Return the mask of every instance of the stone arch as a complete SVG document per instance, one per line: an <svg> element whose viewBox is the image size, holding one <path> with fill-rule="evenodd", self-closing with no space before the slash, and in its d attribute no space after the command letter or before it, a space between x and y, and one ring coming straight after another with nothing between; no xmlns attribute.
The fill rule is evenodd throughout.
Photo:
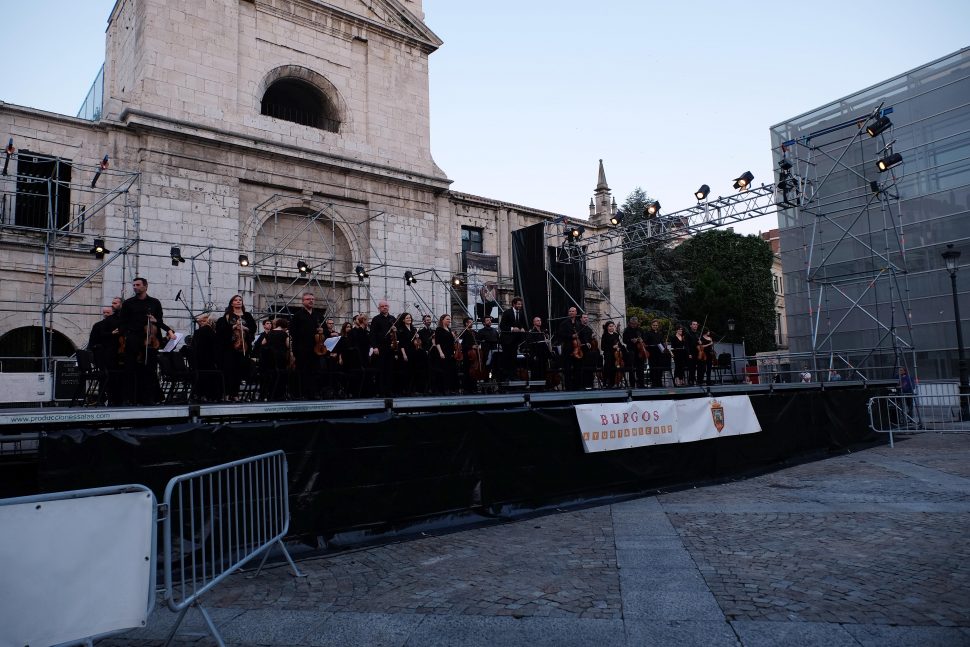
<svg viewBox="0 0 970 647"><path fill-rule="evenodd" d="M345 130L349 120L349 113L346 103L335 86L324 76L308 68L295 65L284 65L269 71L262 80L258 89L261 114L272 117L333 132Z"/></svg>
<svg viewBox="0 0 970 647"><path fill-rule="evenodd" d="M39 326L22 326L8 331L0 337L0 361L5 372L23 372L40 371L43 352L43 328ZM76 348L73 342L64 334L56 330L51 330L51 337L52 344L49 353L49 357L67 357L73 354Z"/></svg>

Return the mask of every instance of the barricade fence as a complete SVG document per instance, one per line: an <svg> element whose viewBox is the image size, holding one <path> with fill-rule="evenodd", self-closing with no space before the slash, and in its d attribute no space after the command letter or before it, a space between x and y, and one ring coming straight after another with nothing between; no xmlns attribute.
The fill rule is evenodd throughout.
<svg viewBox="0 0 970 647"><path fill-rule="evenodd" d="M874 432L890 434L890 445L894 444L892 433L926 431L946 432L951 431L970 431L970 395L961 395L956 384L936 383L931 385L921 385L916 394L896 394L870 398L868 402L869 426Z"/></svg>
<svg viewBox="0 0 970 647"><path fill-rule="evenodd" d="M264 561L273 545L278 546L297 576L301 575L282 541L289 527L287 464L283 451L275 451L179 476L170 480L165 490L163 527L164 549L165 599L170 610L180 613L170 635L171 640L189 608L194 606L199 610L216 641L222 645L220 636L208 613L200 602L200 598L236 570L261 554Z"/></svg>

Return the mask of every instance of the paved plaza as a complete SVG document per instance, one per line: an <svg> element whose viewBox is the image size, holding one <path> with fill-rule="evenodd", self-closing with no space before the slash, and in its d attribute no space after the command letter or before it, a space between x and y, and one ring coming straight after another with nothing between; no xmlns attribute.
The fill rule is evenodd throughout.
<svg viewBox="0 0 970 647"><path fill-rule="evenodd" d="M295 579L286 566L276 566L255 579L237 573L205 599L229 646L325 646L702 645L706 647L799 645L842 646L970 646L970 434L925 434L897 437L895 448L879 446L793 466L756 477L506 523L304 560L298 564L308 577ZM145 628L98 644L118 646L161 645L175 615L160 608ZM175 645L212 645L197 613L192 609Z"/></svg>

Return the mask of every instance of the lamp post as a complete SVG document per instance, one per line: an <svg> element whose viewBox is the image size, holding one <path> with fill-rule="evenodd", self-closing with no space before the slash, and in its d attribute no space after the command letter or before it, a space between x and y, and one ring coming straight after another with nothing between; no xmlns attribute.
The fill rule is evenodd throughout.
<svg viewBox="0 0 970 647"><path fill-rule="evenodd" d="M948 243L946 251L942 253L946 268L951 278L954 314L957 333L959 383L961 418L965 421L970 420L970 379L965 354L957 290L956 278L961 252L953 249L953 245Z"/></svg>

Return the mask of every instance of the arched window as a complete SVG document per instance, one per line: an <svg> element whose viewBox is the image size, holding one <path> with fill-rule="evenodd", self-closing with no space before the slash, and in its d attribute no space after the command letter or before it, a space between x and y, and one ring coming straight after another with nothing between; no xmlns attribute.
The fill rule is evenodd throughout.
<svg viewBox="0 0 970 647"><path fill-rule="evenodd" d="M38 326L28 326L13 329L0 336L0 364L4 372L33 372L42 370L43 329ZM48 351L49 357L68 357L75 352L74 344L63 334L55 330L50 337L52 344Z"/></svg>
<svg viewBox="0 0 970 647"><path fill-rule="evenodd" d="M302 80L294 78L281 78L270 85L261 99L261 114L271 117L333 132L338 132L340 124L338 114L328 97L315 86Z"/></svg>

